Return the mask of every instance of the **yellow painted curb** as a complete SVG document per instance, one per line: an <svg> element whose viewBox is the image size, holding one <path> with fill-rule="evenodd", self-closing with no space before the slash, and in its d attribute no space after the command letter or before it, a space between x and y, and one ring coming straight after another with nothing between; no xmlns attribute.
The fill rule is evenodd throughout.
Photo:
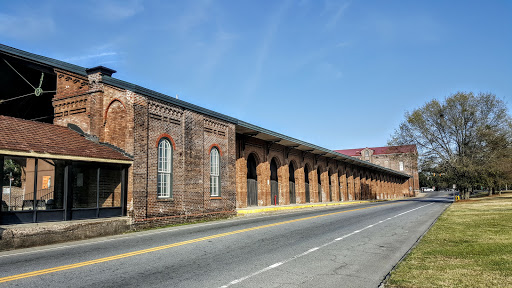
<svg viewBox="0 0 512 288"><path fill-rule="evenodd" d="M270 212L284 210L300 209L317 207L328 206L348 205L355 204L367 203L385 201L387 200L374 200L372 201L355 201L349 202L327 203L323 203L306 205L296 206L281 206L272 207L258 208L247 210L239 210L237 211L237 215L255 214L256 213Z"/></svg>

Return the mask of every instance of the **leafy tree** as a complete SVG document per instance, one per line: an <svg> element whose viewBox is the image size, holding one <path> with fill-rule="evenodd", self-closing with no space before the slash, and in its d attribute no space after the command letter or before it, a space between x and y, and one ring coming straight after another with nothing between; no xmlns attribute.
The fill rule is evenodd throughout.
<svg viewBox="0 0 512 288"><path fill-rule="evenodd" d="M4 161L3 174L3 183L4 187L9 185L9 177L11 173L14 179L11 184L12 186L21 187L21 184L22 166L14 161L10 159L8 159Z"/></svg>
<svg viewBox="0 0 512 288"><path fill-rule="evenodd" d="M493 188L505 181L509 181L512 170L510 166L511 156L511 137L512 123L505 104L493 94L487 93L481 93L476 96L472 93L457 92L443 101L433 100L421 107L405 114L405 119L395 132L389 144L394 145L416 144L420 154L420 164L421 170L430 171L436 170L445 174L445 181L451 180L464 194L465 198L469 198L469 191L476 185L485 185Z"/></svg>

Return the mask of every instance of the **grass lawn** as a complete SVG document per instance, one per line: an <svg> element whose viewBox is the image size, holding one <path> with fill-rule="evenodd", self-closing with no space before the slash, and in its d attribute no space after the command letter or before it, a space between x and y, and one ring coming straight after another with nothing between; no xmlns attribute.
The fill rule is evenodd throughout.
<svg viewBox="0 0 512 288"><path fill-rule="evenodd" d="M486 197L457 202L447 209L430 231L424 236L420 242L392 274L386 283L384 287L512 287L512 193L502 193L502 196Z"/></svg>

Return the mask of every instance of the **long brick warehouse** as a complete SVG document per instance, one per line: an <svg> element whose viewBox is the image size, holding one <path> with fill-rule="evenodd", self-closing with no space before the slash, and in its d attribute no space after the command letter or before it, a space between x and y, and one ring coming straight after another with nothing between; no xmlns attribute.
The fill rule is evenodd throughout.
<svg viewBox="0 0 512 288"><path fill-rule="evenodd" d="M112 187L111 192L84 188L81 165L90 165L98 185L112 180L103 173L108 159L100 160L106 163L99 168L83 159L71 158L74 162L62 162L63 173L55 172L48 177L58 184L58 175L65 175L67 188L59 192L56 184L49 185L45 200L34 190L33 202L25 202L35 206L34 213L46 214L61 209L64 214L52 220L71 220L79 218L79 204L88 209L97 209L93 217L99 217L107 207L104 201L111 201L107 209L130 217L133 226L155 226L207 217L223 217L235 214L237 208L308 203L348 201L370 199L393 199L414 196L413 179L407 174L351 157L272 131L245 122L112 77L115 71L101 66L89 69L1 45L2 73L15 76L13 69L23 74L49 79L44 91L56 91L42 95L53 116L47 122L54 125L69 127L89 140L114 150L131 160L116 164L122 176L117 190ZM40 157L0 148L0 162L24 163L21 158ZM1 199L10 209L1 213L30 213L10 200ZM78 203L79 193L94 195L88 203ZM2 94L24 93L13 86ZM58 198L73 202L50 206ZM2 109L2 114L18 118L31 119L18 115L12 115ZM22 180L19 188L28 193ZM58 192L70 197L56 197ZM50 154L45 159L59 158ZM38 220L38 214L29 219ZM39 210L37 205L47 205Z"/></svg>

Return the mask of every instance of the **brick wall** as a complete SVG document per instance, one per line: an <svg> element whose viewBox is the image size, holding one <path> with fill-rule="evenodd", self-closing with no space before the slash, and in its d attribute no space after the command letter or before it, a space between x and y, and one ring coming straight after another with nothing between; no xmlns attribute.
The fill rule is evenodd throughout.
<svg viewBox="0 0 512 288"><path fill-rule="evenodd" d="M402 153L384 154L374 155L373 150L369 149L364 149L360 152L363 154L368 150L369 155L368 157L364 156L353 156L359 159L368 161L374 164L382 166L397 171L407 174L412 176L412 177L407 188L409 190L409 185L413 191L409 192L412 196L414 191L419 191L418 159L417 153ZM403 170L400 170L400 162L403 162Z"/></svg>
<svg viewBox="0 0 512 288"><path fill-rule="evenodd" d="M101 71L84 77L63 71L57 71L57 92L53 101L55 113L54 124L65 126L69 124L77 125L86 133L98 137L99 141L111 144L134 156L133 165L128 169L127 202L127 211L136 225L161 225L206 217L223 217L234 214L236 199L235 183L236 163L235 128L232 124L161 101L102 83ZM163 134L173 142L173 181L171 198L157 198L157 173L158 141ZM220 162L221 197L210 197L210 150L213 144L221 151ZM112 193L106 193L103 202L107 205L116 204L118 186L114 186Z"/></svg>
<svg viewBox="0 0 512 288"><path fill-rule="evenodd" d="M206 217L222 217L234 214L236 199L236 195L234 179L235 169L235 156L234 125L161 101L146 99L141 99L135 110L135 137L134 190L133 201L134 221L139 225L162 225ZM163 137L168 138L173 143L172 182L172 198L157 198L157 184L158 142ZM220 150L220 197L210 197L210 150L214 146Z"/></svg>
<svg viewBox="0 0 512 288"><path fill-rule="evenodd" d="M279 200L279 205L290 205L289 188L289 166L292 161L295 171L295 182L296 204L306 203L305 169L306 165L310 171L307 176L309 180L310 203L320 202L339 201L377 199L389 199L410 195L402 192L404 185L409 180L400 180L370 169L287 147L274 143L264 141L248 135L237 134L236 141L237 148L236 155L236 200L236 208L242 208L247 207L247 159L253 154L257 163L258 201L257 206L267 206L272 204L270 182L270 163L274 160L278 166ZM321 189L321 197L319 197L319 189ZM328 190L331 186L331 196ZM318 181L320 177L321 188Z"/></svg>
<svg viewBox="0 0 512 288"><path fill-rule="evenodd" d="M57 70L57 92L53 101L55 112L55 125L75 124L87 133L97 137L99 141L109 143L123 150L134 157L133 165L128 169L127 210L136 226L161 225L207 217L223 217L234 214L236 207L247 207L247 159L252 153L256 160L258 206L271 205L270 163L275 160L277 167L279 205L290 204L290 183L289 164L294 162L296 203L306 203L305 177L309 179L310 202L344 201L365 199L392 198L407 194L404 190L408 182L382 175L362 167L244 135L236 133L234 124L168 103L104 84L100 71L85 77ZM172 197L164 198L157 197L157 183L158 143L163 137L172 142L173 149L172 174ZM210 196L210 153L213 146L220 151L220 196ZM106 183L102 202L106 205L116 205L120 188L115 182L110 186ZM310 172L306 176L304 168L307 165ZM318 178L321 182L320 196Z"/></svg>

